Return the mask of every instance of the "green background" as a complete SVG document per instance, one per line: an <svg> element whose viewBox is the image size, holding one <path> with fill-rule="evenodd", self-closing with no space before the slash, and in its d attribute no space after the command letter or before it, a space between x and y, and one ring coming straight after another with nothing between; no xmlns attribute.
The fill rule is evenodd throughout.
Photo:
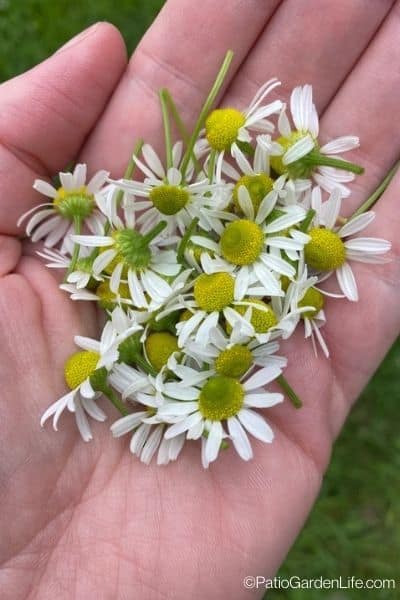
<svg viewBox="0 0 400 600"><path fill-rule="evenodd" d="M398 578L400 550L400 445L398 411L400 396L395 377L400 365L400 343L397 342L362 395L336 445L331 465L325 479L320 497L304 529L279 573L282 577L299 576L303 578L351 576L366 578ZM131 52L163 3L159 0L82 0L78 3L67 0L0 0L0 80L5 80L35 64L50 54L71 37L92 23L101 20L107 20L115 24L124 36ZM322 591L299 590L270 592L268 598L343 600L366 597L383 599L400 597L400 581L397 580L397 592Z"/></svg>

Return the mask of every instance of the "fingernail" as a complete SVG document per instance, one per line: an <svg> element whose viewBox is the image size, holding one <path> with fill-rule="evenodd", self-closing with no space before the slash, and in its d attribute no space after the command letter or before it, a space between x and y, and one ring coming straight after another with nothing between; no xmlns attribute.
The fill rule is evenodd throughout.
<svg viewBox="0 0 400 600"><path fill-rule="evenodd" d="M90 35L97 29L100 24L101 23L95 23L95 24L86 29L71 39L58 49L55 53L56 54L57 54L67 49L68 49L78 43L79 43L85 38Z"/></svg>

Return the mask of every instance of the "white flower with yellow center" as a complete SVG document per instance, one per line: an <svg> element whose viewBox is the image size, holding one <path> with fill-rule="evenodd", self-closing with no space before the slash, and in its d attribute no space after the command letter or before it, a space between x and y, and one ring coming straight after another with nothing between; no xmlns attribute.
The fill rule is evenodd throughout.
<svg viewBox="0 0 400 600"><path fill-rule="evenodd" d="M234 301L242 300L246 295L261 296L283 296L278 276L282 274L292 279L296 272L294 267L279 255L283 250L291 260L297 260L309 239L307 235L293 228L303 220L306 213L301 206L289 206L273 211L278 197L274 191L267 193L256 212L249 192L245 185L240 185L238 192L238 201L245 218L235 220L226 225L218 243L209 241L201 236L193 236L192 241L213 251L214 257L207 253L203 253L200 258L202 267L205 273L209 274L223 271L232 273L235 279Z"/></svg>
<svg viewBox="0 0 400 600"><path fill-rule="evenodd" d="M322 275L325 280L334 272L342 292L350 301L358 301L358 292L354 274L350 265L352 261L367 263L379 263L387 261L383 255L391 249L391 243L381 238L359 237L350 237L364 229L375 219L375 213L370 211L349 219L342 227L337 227L336 223L340 213L342 199L338 190L335 190L327 201L321 205L314 218L308 233L310 239L304 248L304 258L306 265L316 273L320 274L319 281Z"/></svg>
<svg viewBox="0 0 400 600"><path fill-rule="evenodd" d="M133 203L133 211L142 213L137 219L137 223L145 234L157 225L161 219L168 224L163 236L167 238L178 229L182 235L195 217L200 228L208 231L221 229L220 220L227 202L227 194L225 189L205 179L191 181L193 176L193 169L189 169L184 180L178 167L181 160L182 146L179 141L173 148L173 166L166 170L157 154L149 144L143 145L143 162L135 157L135 162L145 176L143 182L122 179L114 182L117 187L142 199Z"/></svg>
<svg viewBox="0 0 400 600"><path fill-rule="evenodd" d="M274 114L278 114L282 107L282 102L277 100L265 105L263 103L268 94L281 83L276 79L271 79L264 84L258 91L246 110L240 111L235 108L220 108L212 111L206 120L205 127L205 136L211 149L215 152L222 153L229 152L238 148L238 144L251 142L252 138L251 132L263 132L270 133L274 131L274 125L267 118Z"/></svg>
<svg viewBox="0 0 400 600"><path fill-rule="evenodd" d="M266 392L264 386L278 377L282 371L278 366L274 365L262 369L249 377L239 379L224 375L211 375L208 371L206 378L202 377L203 371L197 371L184 365L175 374L183 380L175 384L168 395L171 400L167 400L158 410L158 417L172 424L165 432L165 439L172 439L185 433L187 439L202 439L202 461L205 469L217 458L223 440L229 437L240 457L245 460L251 460L253 453L248 434L265 443L272 442L274 435L271 428L262 416L252 409L257 408L269 408L283 401L282 394Z"/></svg>
<svg viewBox="0 0 400 600"><path fill-rule="evenodd" d="M108 176L108 172L103 170L97 172L86 185L86 178L87 168L85 164L77 164L73 173L59 173L61 186L57 189L45 180L36 179L33 186L35 190L52 199L52 201L38 205L21 216L18 222L18 227L30 215L26 228L26 235L30 237L33 243L43 239L46 247L54 247L67 233L72 231L71 224L79 222L80 227L84 224L95 234L100 232L105 219L96 206L96 199Z"/></svg>
<svg viewBox="0 0 400 600"><path fill-rule="evenodd" d="M110 276L110 289L113 293L117 293L122 282L127 282L132 301L136 307L154 310L165 302L174 292L173 287L168 283L167 278L174 277L181 271L181 266L177 261L176 251L159 251L153 242L165 225L161 222L151 232L143 234L136 230L128 227L112 230L110 235L95 236L79 235L72 236L72 240L77 243L89 247L100 248L100 252L93 263L93 276L98 277Z"/></svg>
<svg viewBox="0 0 400 600"><path fill-rule="evenodd" d="M101 369L110 370L119 357L118 346L121 340L111 322L107 322L103 330L100 341L80 336L74 338L76 345L83 349L71 355L66 362L64 368L64 375L65 381L70 391L49 407L44 413L40 421L42 427L48 418L53 416L53 428L57 430L58 421L63 411L67 409L75 414L76 423L84 442L93 439L87 415L98 421L104 421L106 417L105 413L97 406L96 401L101 395L96 386L95 382ZM129 333L140 329L140 327L132 327Z"/></svg>
<svg viewBox="0 0 400 600"><path fill-rule="evenodd" d="M278 121L280 137L275 141L281 145L282 155L271 157L271 166L277 174L288 173L292 179L312 179L325 190L330 192L336 187L340 188L343 197L349 196L350 192L345 184L352 181L355 175L363 172L362 168L352 163L342 160L340 156L335 155L360 147L358 137L350 135L337 138L320 147L317 140L319 132L319 121L317 111L312 99L312 85L305 85L294 88L290 101L290 107L295 129L292 130L284 105Z"/></svg>

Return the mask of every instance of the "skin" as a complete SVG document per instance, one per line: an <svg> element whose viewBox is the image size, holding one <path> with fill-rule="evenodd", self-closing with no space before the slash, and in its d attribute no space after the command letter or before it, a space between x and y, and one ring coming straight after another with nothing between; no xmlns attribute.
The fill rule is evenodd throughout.
<svg viewBox="0 0 400 600"><path fill-rule="evenodd" d="M63 363L74 348L71 334L98 335L95 311L85 303L73 303L59 290L52 274L18 241L17 216L42 199L32 188L33 178L50 176L75 158L88 162L92 171L107 167L115 177L121 175L136 139L142 137L159 148L161 119L156 92L162 85L170 88L188 124L192 123L228 47L235 51L234 64L224 90L223 104L245 106L259 85L276 73L284 83L278 94L287 99L293 85L310 81L321 116L321 139L351 133L360 135L362 146L348 158L364 165L368 172L353 185L354 194L344 205L349 213L377 186L398 156L400 143L392 129L399 119L400 2L363 0L326 2L322 11L319 0L257 1L227 0L222 10L214 0L169 0L128 63L121 35L110 24L97 24L43 63L0 87L0 375L2 398L0 405L0 561L0 585L2 600L66 598L133 599L211 599L261 597L264 589L247 591L241 582L246 574L273 576L301 528L317 496L333 443L353 403L385 355L399 330L399 174L376 206L377 218L366 235L385 237L393 243L390 263L378 266L357 264L354 269L362 298L357 306L345 301L328 304L325 334L332 360L315 357L299 331L283 349L290 359L286 376L304 400L304 409L297 411L288 403L268 410L267 417L277 435L271 447L254 441L254 460L244 464L231 449L221 453L220 460L205 472L200 465L198 445L188 443L179 461L164 468L144 466L128 452L128 439L112 440L107 426L118 416L108 405L109 422L93 425L94 441L87 445L79 438L72 415L62 415L59 433L40 429L39 418L46 407L65 392L62 376Z"/></svg>

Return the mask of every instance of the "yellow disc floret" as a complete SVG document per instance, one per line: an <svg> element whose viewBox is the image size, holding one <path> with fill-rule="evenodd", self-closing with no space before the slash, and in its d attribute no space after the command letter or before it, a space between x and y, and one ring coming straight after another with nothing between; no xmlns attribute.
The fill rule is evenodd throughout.
<svg viewBox="0 0 400 600"><path fill-rule="evenodd" d="M317 228L313 228L307 234L312 238L306 245L304 250L305 254L305 258L307 265L318 271L328 271L336 269L344 264L346 257L346 253L344 244L339 235L329 229Z"/></svg>
<svg viewBox="0 0 400 600"><path fill-rule="evenodd" d="M256 214L264 197L273 189L273 180L265 174L261 174L251 175L243 175L234 186L233 193L233 199L236 209L241 213L243 212L238 201L238 194L240 186L243 186L247 189Z"/></svg>
<svg viewBox="0 0 400 600"><path fill-rule="evenodd" d="M318 289L310 287L306 292L303 297L298 303L298 307L313 307L307 311L301 314L301 318L312 318L322 310L324 303L324 297Z"/></svg>
<svg viewBox="0 0 400 600"><path fill-rule="evenodd" d="M257 334L258 333L266 333L268 330L277 325L278 321L274 311L273 310L270 305L257 298L249 298L249 302L252 305L256 305L257 307L252 306L251 311L250 323L252 324ZM247 311L249 307L248 305L238 305L234 308L239 314L244 315Z"/></svg>
<svg viewBox="0 0 400 600"><path fill-rule="evenodd" d="M250 367L252 365L253 359L251 351L245 346L237 344L229 348L223 350L215 360L215 368L218 374L239 379Z"/></svg>
<svg viewBox="0 0 400 600"><path fill-rule="evenodd" d="M79 351L70 356L67 360L64 366L64 374L65 380L69 388L73 390L79 386L89 377L93 374L96 369L96 366L100 358L99 352L91 351Z"/></svg>
<svg viewBox="0 0 400 600"><path fill-rule="evenodd" d="M99 303L102 308L106 310L112 310L115 306L118 301L118 296L112 292L109 285L109 281L104 281L98 286L96 290L96 294L99 299ZM131 298L128 284L122 282L120 284L118 292L121 299L129 299ZM123 307L125 303L121 302Z"/></svg>
<svg viewBox="0 0 400 600"><path fill-rule="evenodd" d="M284 166L282 159L285 152L297 142L305 136L305 134L299 131L292 131L289 136L283 136L279 137L276 141L282 146L283 150L283 154L278 156L270 156L270 164L273 169L277 174L281 175L287 172L288 168L285 164Z"/></svg>
<svg viewBox="0 0 400 600"><path fill-rule="evenodd" d="M153 204L158 210L160 212L165 215L175 215L186 205L189 200L189 193L184 189L180 187L172 185L161 185L152 189L149 195L149 197Z"/></svg>
<svg viewBox="0 0 400 600"><path fill-rule="evenodd" d="M238 110L231 108L215 109L208 117L205 124L207 140L211 148L218 151L229 150L231 146L238 138L239 130L245 123L245 116Z"/></svg>
<svg viewBox="0 0 400 600"><path fill-rule="evenodd" d="M207 312L219 311L231 304L234 298L234 279L229 273L223 272L208 274L202 273L196 280L194 286L194 297L199 308Z"/></svg>
<svg viewBox="0 0 400 600"><path fill-rule="evenodd" d="M69 189L67 190L63 187L58 188L57 193L53 201L55 207L60 214L64 217L72 220L76 217L83 219L89 216L92 212L95 206L94 196L88 192L86 186L83 186L75 189Z"/></svg>
<svg viewBox="0 0 400 600"><path fill-rule="evenodd" d="M251 264L257 260L261 253L264 245L265 236L261 228L255 223L249 220L241 219L230 223L226 226L221 236L220 244L223 257L229 262L236 265L246 265Z"/></svg>
<svg viewBox="0 0 400 600"><path fill-rule="evenodd" d="M205 419L213 421L221 421L234 416L239 412L243 405L244 393L243 387L236 379L229 377L219 375L209 379L202 389L199 398L199 410Z"/></svg>
<svg viewBox="0 0 400 600"><path fill-rule="evenodd" d="M150 334L145 341L145 346L147 357L152 366L159 372L167 363L170 356L179 349L178 347L177 338L168 332L156 332Z"/></svg>

